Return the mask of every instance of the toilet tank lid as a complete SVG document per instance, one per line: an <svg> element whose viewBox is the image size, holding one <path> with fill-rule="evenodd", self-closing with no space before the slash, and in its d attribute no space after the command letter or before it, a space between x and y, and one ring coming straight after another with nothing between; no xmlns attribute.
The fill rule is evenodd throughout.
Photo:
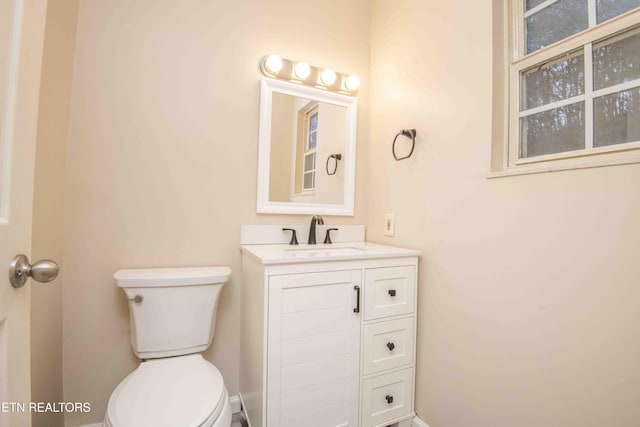
<svg viewBox="0 0 640 427"><path fill-rule="evenodd" d="M231 268L224 266L216 266L214 267L162 268L138 269L127 269L117 271L114 276L118 287L161 287L176 286L199 285L228 282L231 272Z"/></svg>

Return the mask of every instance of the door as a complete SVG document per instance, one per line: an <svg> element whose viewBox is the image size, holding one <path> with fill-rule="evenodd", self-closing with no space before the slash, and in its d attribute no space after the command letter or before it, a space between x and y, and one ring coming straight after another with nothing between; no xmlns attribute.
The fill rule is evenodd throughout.
<svg viewBox="0 0 640 427"><path fill-rule="evenodd" d="M40 77L47 0L1 0L0 5L0 402L6 402L0 413L0 426L21 427L30 425L28 406L30 395L29 307L30 297L29 291L30 285L17 289L11 286L9 279L9 265L14 256L19 253L29 254L31 245L31 227L34 169Z"/></svg>
<svg viewBox="0 0 640 427"><path fill-rule="evenodd" d="M267 427L357 427L359 412L360 298L361 270L270 276L269 289L267 356Z"/></svg>

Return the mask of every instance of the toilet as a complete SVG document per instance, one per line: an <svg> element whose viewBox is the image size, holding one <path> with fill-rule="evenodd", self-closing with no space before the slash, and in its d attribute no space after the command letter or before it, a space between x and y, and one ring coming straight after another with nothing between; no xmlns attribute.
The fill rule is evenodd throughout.
<svg viewBox="0 0 640 427"><path fill-rule="evenodd" d="M215 333L216 313L220 292L232 271L227 267L202 267L198 268L173 268L120 270L114 274L117 286L123 289L129 302L131 333L131 344L135 353L143 362L118 385L110 396L103 427L229 427L231 423L231 408L228 394L222 376L216 367L199 354L211 345Z"/></svg>

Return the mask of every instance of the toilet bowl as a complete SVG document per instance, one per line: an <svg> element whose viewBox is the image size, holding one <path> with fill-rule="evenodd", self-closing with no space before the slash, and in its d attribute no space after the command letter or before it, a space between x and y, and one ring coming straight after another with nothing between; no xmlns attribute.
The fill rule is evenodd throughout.
<svg viewBox="0 0 640 427"><path fill-rule="evenodd" d="M215 317L220 290L229 277L231 270L226 267L204 267L200 268L121 270L114 275L118 286L124 289L129 301L131 328L131 344L136 355L144 361L117 386L109 400L103 427L229 427L231 423L231 410L229 398L222 375L215 366L197 353L209 347L215 334Z"/></svg>
<svg viewBox="0 0 640 427"><path fill-rule="evenodd" d="M155 427L159 426L228 427L231 423L231 412L228 395L222 376L215 366L203 359L200 354L185 356L145 361L120 383L111 395L104 423L105 427Z"/></svg>

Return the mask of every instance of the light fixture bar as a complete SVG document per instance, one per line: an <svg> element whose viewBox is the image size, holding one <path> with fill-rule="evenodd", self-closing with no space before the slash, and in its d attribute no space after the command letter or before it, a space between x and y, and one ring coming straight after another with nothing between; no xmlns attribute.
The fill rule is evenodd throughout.
<svg viewBox="0 0 640 427"><path fill-rule="evenodd" d="M354 95L359 89L360 81L357 76L340 73L328 68L317 67L301 61L294 61L277 56L272 54L265 57L261 62L261 70L265 76L294 82L349 95Z"/></svg>

